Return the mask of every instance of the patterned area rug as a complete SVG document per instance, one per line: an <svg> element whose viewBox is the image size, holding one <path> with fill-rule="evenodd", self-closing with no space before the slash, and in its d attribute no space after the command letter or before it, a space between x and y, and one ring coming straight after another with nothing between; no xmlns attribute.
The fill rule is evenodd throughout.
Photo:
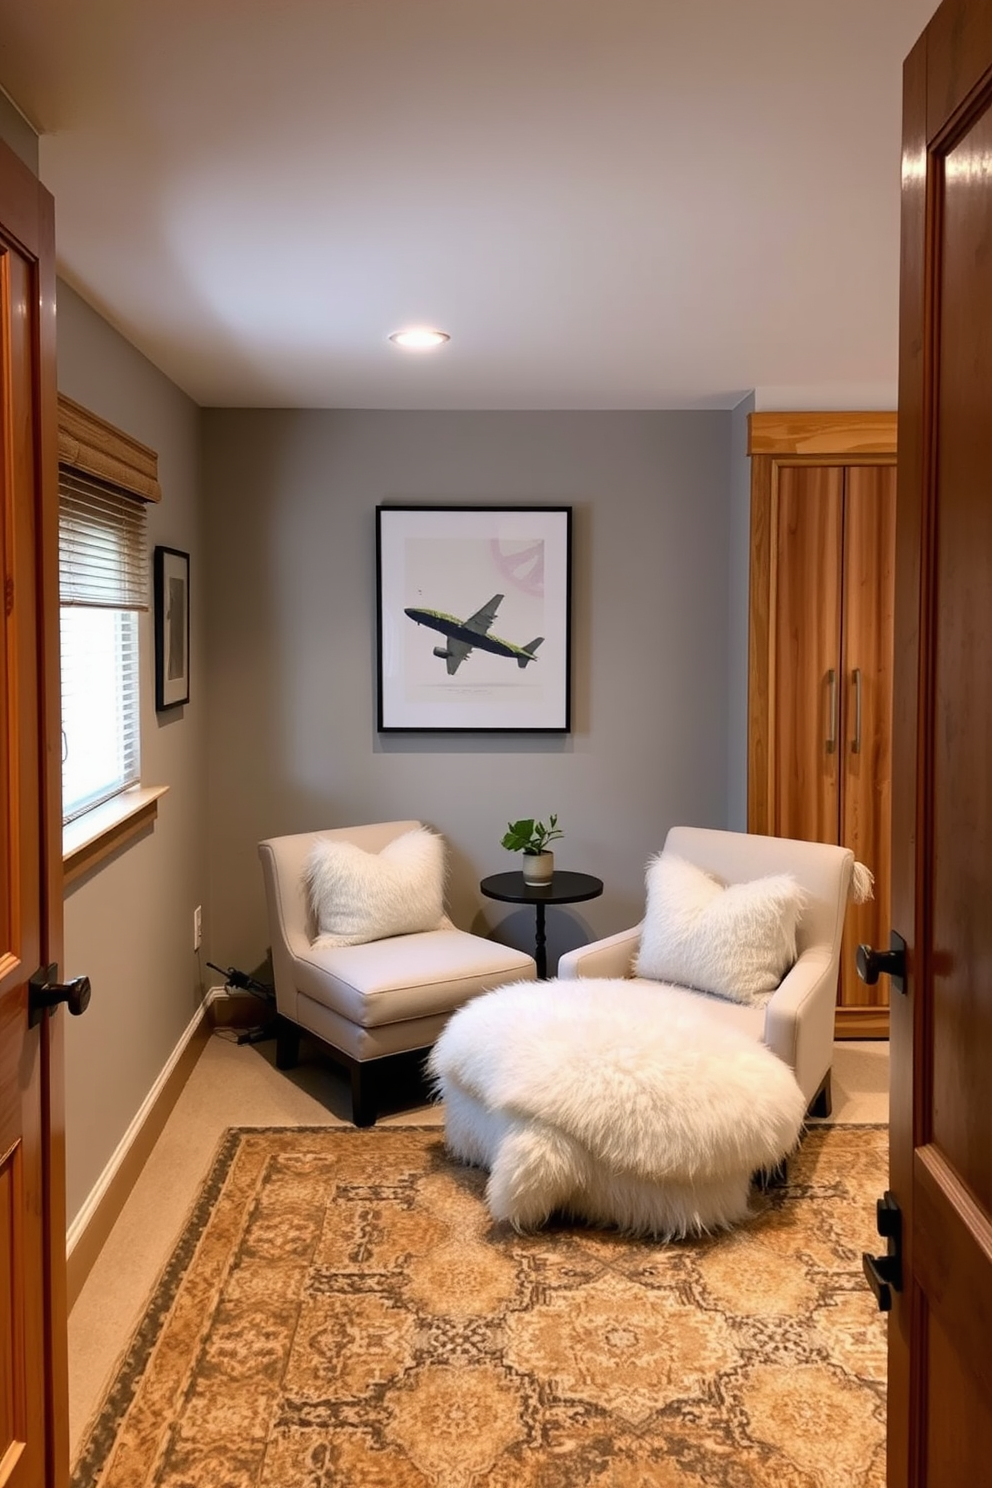
<svg viewBox="0 0 992 1488"><path fill-rule="evenodd" d="M861 1277L860 1252L875 1245L874 1202L886 1183L886 1130L863 1126L813 1128L790 1166L788 1186L755 1197L755 1217L732 1234L664 1246L570 1225L526 1237L492 1223L483 1202L484 1175L453 1164L436 1129L232 1129L77 1462L76 1488L535 1488L884 1488L885 1326Z"/></svg>

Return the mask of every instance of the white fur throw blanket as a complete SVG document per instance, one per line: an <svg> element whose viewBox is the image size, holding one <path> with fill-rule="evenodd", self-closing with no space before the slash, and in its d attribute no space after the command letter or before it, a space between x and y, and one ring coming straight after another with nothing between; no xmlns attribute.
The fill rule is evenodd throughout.
<svg viewBox="0 0 992 1488"><path fill-rule="evenodd" d="M446 1140L456 1157L490 1170L486 1196L492 1215L521 1229L537 1227L556 1211L667 1239L727 1227L747 1215L751 1174L775 1166L797 1145L806 1103L790 1069L764 1046L718 1018L695 993L665 986L650 989L619 979L512 984L472 1000L452 1017L431 1053L430 1068L445 1103Z"/></svg>

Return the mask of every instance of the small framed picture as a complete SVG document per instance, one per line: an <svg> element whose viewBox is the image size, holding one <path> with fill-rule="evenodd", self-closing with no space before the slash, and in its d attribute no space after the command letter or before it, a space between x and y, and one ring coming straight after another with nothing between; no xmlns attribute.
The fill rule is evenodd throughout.
<svg viewBox="0 0 992 1488"><path fill-rule="evenodd" d="M571 507L422 506L377 508L378 650L378 730L502 731L567 732L570 726L570 565Z"/></svg>
<svg viewBox="0 0 992 1488"><path fill-rule="evenodd" d="M155 546L154 554L156 711L162 711L189 701L189 554L164 546Z"/></svg>

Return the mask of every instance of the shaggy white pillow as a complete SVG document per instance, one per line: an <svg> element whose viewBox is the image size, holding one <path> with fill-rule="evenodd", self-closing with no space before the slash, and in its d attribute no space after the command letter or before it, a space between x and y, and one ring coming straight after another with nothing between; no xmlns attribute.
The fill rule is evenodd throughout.
<svg viewBox="0 0 992 1488"><path fill-rule="evenodd" d="M690 987L752 1006L777 987L796 958L796 930L805 902L805 893L791 875L781 874L726 886L696 866L672 854L661 852L649 862L646 875L647 906L635 968L637 976Z"/></svg>
<svg viewBox="0 0 992 1488"><path fill-rule="evenodd" d="M444 914L445 843L441 837L423 827L408 831L388 843L379 853L370 853L345 840L321 838L313 847L304 870L315 934L314 944L331 947L356 945L398 935L438 929L450 924Z"/></svg>

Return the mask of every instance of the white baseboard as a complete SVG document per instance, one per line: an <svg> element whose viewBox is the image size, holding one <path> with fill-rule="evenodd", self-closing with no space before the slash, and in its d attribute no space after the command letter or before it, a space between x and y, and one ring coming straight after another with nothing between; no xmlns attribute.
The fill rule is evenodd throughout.
<svg viewBox="0 0 992 1488"><path fill-rule="evenodd" d="M69 1282L69 1303L71 1307L139 1172L162 1128L199 1054L192 1046L205 1041L209 1022L208 1009L218 998L226 996L226 988L214 987L209 990L181 1036L167 1062L143 1101L98 1180L67 1230L66 1248Z"/></svg>

